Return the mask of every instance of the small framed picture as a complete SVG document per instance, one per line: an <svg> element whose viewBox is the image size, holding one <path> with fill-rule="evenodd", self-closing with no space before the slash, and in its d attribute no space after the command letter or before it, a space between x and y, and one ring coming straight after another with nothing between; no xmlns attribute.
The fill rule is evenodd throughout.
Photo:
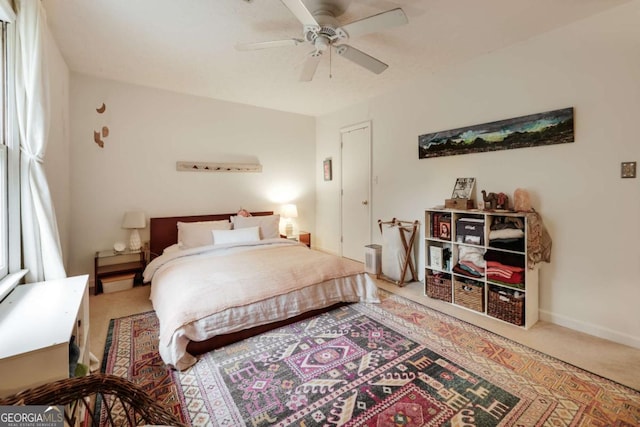
<svg viewBox="0 0 640 427"><path fill-rule="evenodd" d="M323 161L324 180L327 181L331 181L332 179L332 162L331 158L328 158Z"/></svg>
<svg viewBox="0 0 640 427"><path fill-rule="evenodd" d="M440 239L445 240L450 240L451 238L451 224L448 222L441 222L440 224L439 237Z"/></svg>
<svg viewBox="0 0 640 427"><path fill-rule="evenodd" d="M460 198L465 199L471 199L471 197L475 182L475 178L457 178L452 194L452 199L456 199Z"/></svg>

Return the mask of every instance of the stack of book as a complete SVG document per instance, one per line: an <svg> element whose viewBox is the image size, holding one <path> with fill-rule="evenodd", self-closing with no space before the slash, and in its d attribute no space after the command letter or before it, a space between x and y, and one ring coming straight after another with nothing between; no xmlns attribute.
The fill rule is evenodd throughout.
<svg viewBox="0 0 640 427"><path fill-rule="evenodd" d="M443 212L439 213L437 212L432 214L432 219L431 223L432 227L432 237L444 240L451 240L451 214Z"/></svg>

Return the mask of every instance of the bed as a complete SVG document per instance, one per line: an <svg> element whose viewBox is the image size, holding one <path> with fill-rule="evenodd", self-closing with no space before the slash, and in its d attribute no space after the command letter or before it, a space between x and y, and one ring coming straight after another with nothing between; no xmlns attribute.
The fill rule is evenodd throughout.
<svg viewBox="0 0 640 427"><path fill-rule="evenodd" d="M267 212L252 212L249 216L229 214L150 218L150 243L151 261L143 272L144 280L151 283L151 300L160 323L160 337L159 350L163 361L173 369L183 370L196 363L199 355L231 343L320 313L341 304L357 302L379 302L375 282L366 274L361 263L311 249L305 245L279 236L279 215Z"/></svg>

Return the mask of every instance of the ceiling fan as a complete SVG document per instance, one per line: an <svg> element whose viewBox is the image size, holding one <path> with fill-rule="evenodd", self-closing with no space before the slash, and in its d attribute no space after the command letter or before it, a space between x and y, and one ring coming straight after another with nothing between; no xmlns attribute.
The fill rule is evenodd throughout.
<svg viewBox="0 0 640 427"><path fill-rule="evenodd" d="M345 43L351 38L407 23L407 17L401 8L397 8L342 25L336 17L341 15L345 10L348 3L342 0L280 0L303 25L303 38L294 38L262 42L237 44L236 49L241 50L253 50L298 45L307 42L315 47L306 60L300 77L300 81L311 81L315 73L324 52L333 47L337 54L365 68L374 73L379 74L388 68L387 64Z"/></svg>

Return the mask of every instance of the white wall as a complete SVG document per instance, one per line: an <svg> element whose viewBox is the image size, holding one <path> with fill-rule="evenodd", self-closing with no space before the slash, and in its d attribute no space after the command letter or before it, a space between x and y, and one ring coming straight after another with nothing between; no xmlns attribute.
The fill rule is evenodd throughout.
<svg viewBox="0 0 640 427"><path fill-rule="evenodd" d="M148 217L235 212L241 207L251 210L279 210L282 203L293 202L298 206L299 217L296 226L312 232L315 221L315 181L313 165L315 158L315 121L312 117L264 109L115 82L73 73L71 77L71 181L73 231L71 240L70 274L93 273L93 258L95 251L111 248L116 241L128 241L128 231L121 229L122 216L126 210L143 210ZM259 162L263 168L263 173L220 173L176 172L176 161L245 162ZM94 129L99 129L105 123L110 132L102 149L93 140ZM104 115L97 114L96 110L104 102L107 108ZM141 232L143 241L148 240L149 227Z"/></svg>
<svg viewBox="0 0 640 427"><path fill-rule="evenodd" d="M424 221L424 209L441 204L450 196L456 177L476 177L477 189L510 194L518 187L530 190L535 208L540 212L553 239L552 263L542 265L540 275L540 306L542 319L640 348L640 244L640 179L620 179L620 161L640 161L640 144L637 131L640 105L640 1L633 1L615 9L500 51L491 53L454 69L427 76L397 92L317 119L316 164L319 170L322 158L333 157L337 180L322 182L321 171L316 172L317 202L316 243L322 248L336 253L340 252L339 219L339 128L367 120L372 120L372 170L379 183L373 185L373 222L394 217ZM575 107L575 143L561 145L418 160L418 135L562 108ZM372 223L373 236L381 240Z"/></svg>
<svg viewBox="0 0 640 427"><path fill-rule="evenodd" d="M71 205L70 172L69 97L69 83L70 75L69 70L51 34L47 31L45 38L45 51L49 80L54 83L49 86L50 104L50 123L48 144L45 156L44 167L48 182L56 217L65 266L68 266L70 234L70 213Z"/></svg>

